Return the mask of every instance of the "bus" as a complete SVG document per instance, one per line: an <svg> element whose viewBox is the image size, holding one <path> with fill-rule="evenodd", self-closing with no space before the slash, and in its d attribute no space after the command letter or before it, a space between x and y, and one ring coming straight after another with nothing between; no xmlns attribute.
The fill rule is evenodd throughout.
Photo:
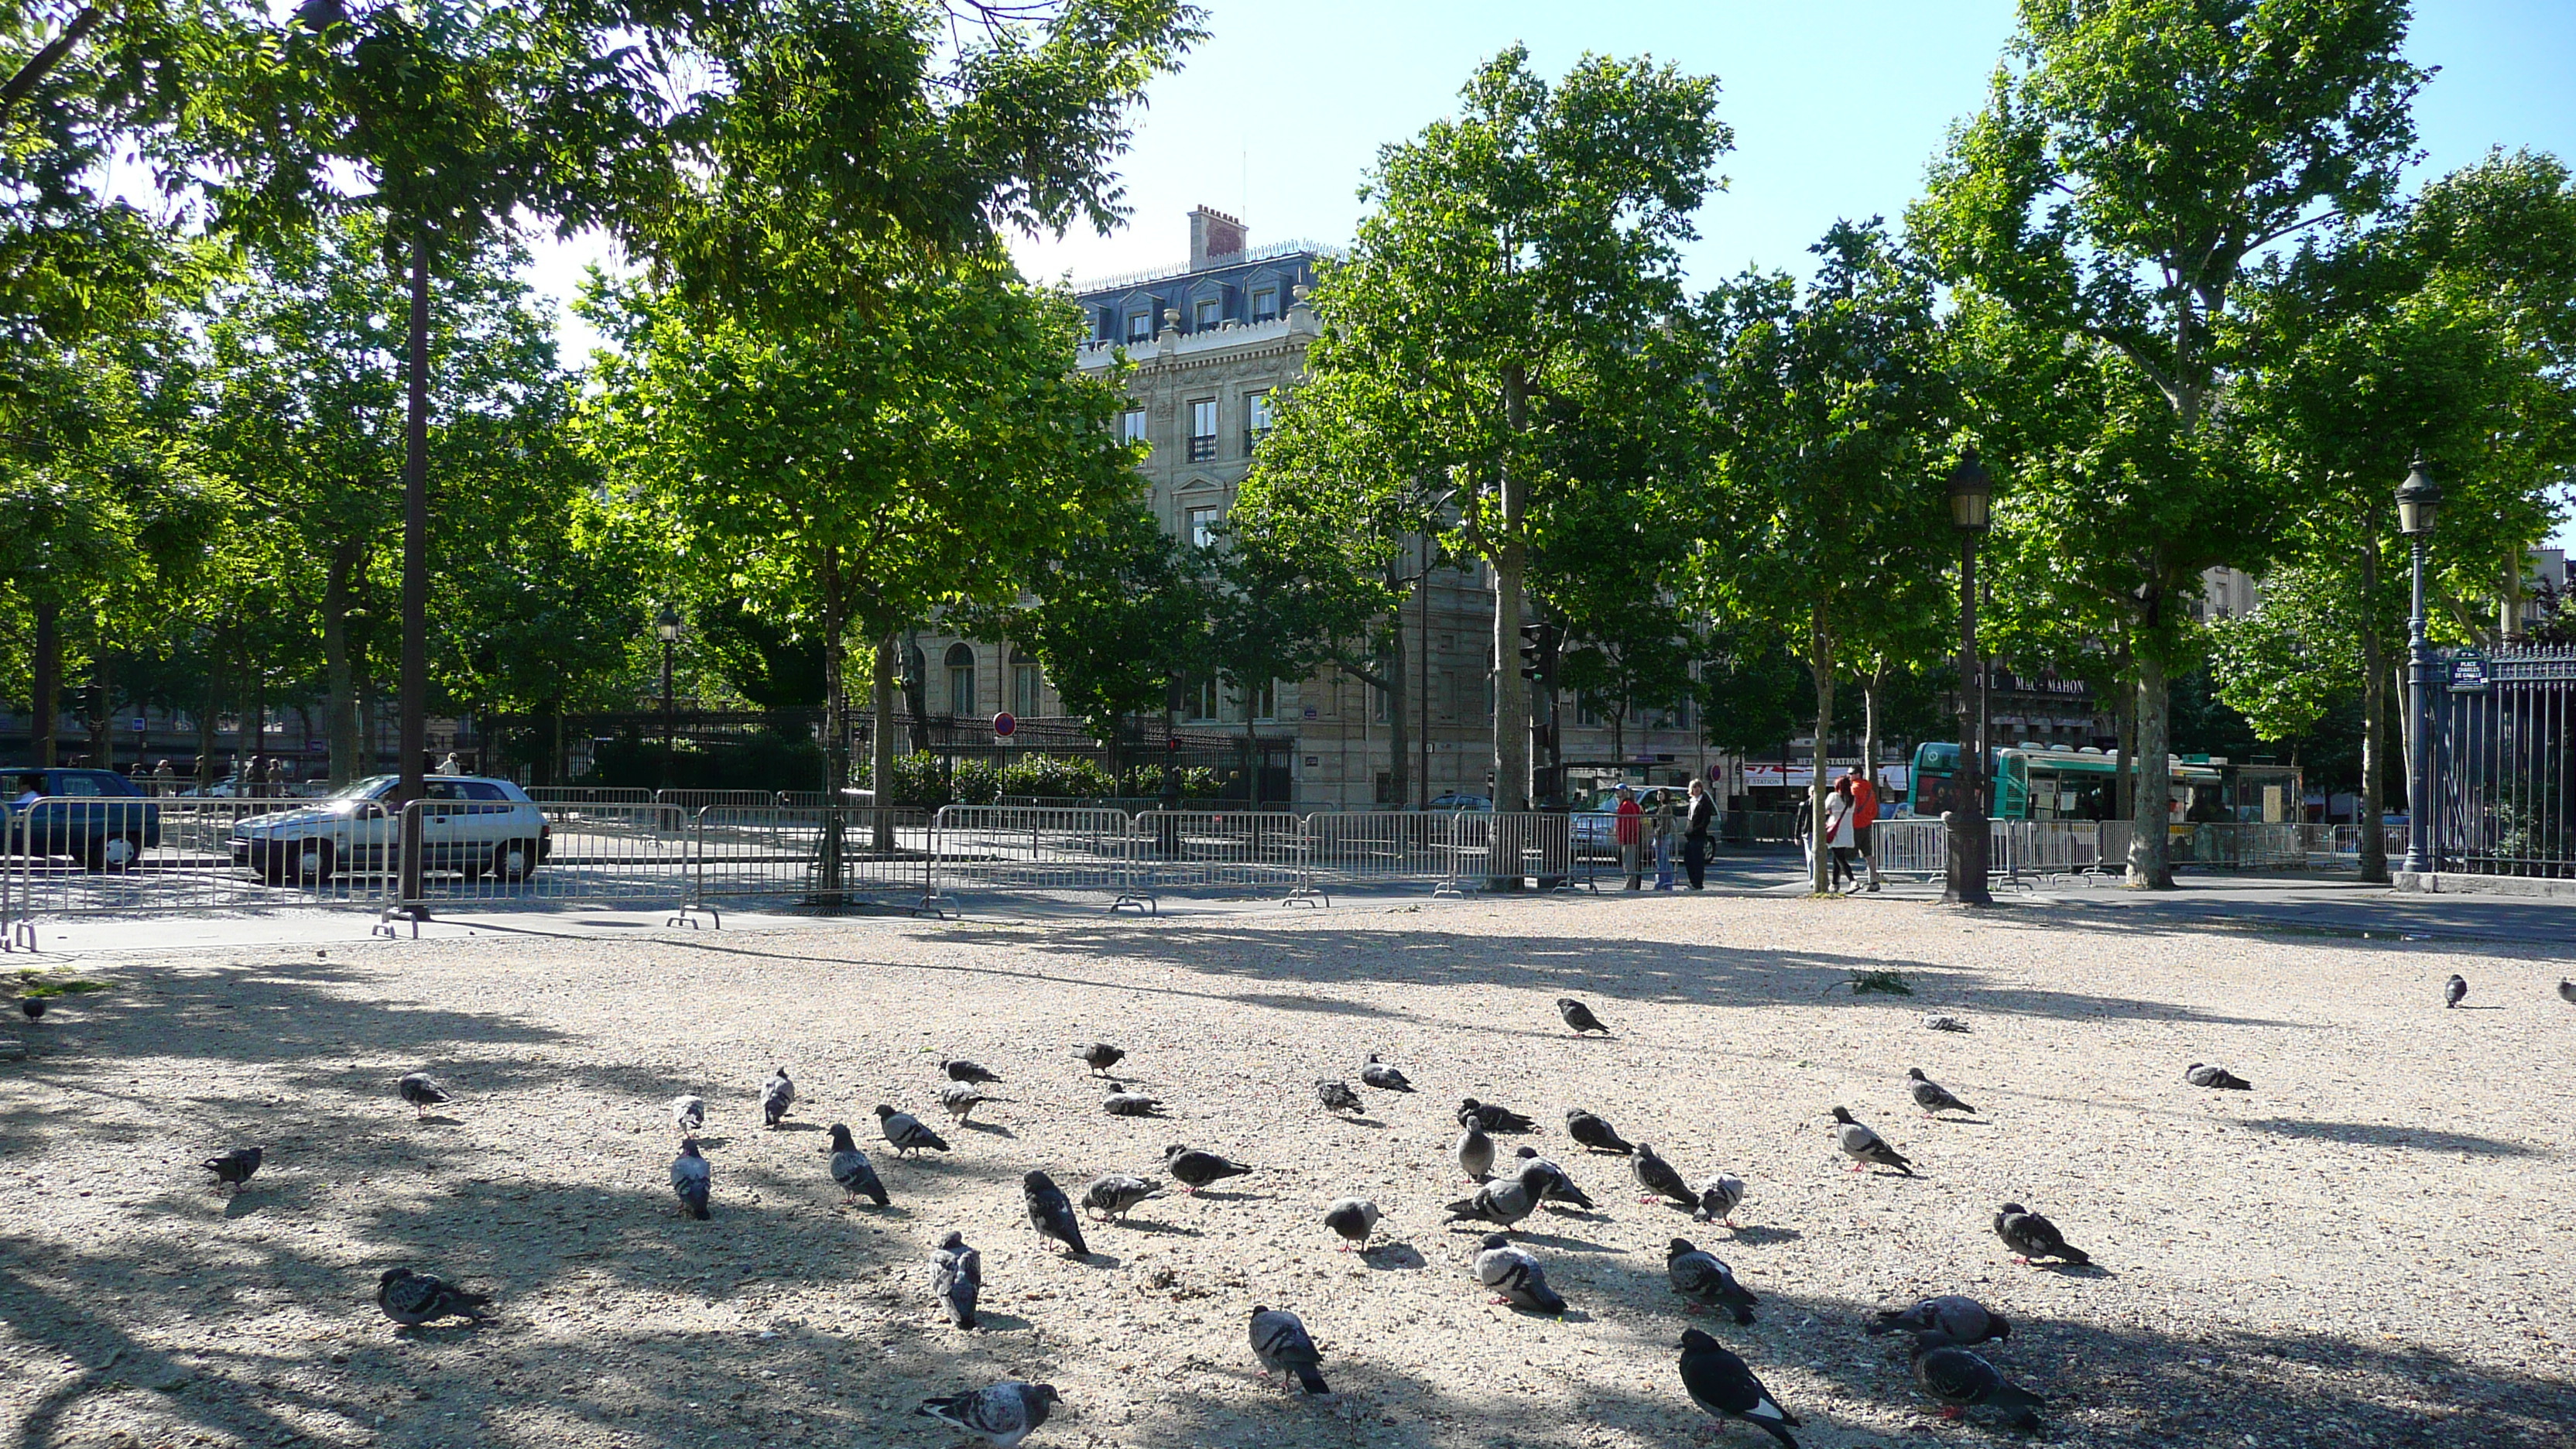
<svg viewBox="0 0 2576 1449"><path fill-rule="evenodd" d="M1992 749L1990 818L2005 820L2104 820L2114 818L2119 752L2027 745ZM2305 817L2302 773L2296 765L2233 763L2223 756L2169 756L2170 822L2176 825L2216 822L2296 823ZM1935 818L1960 804L1959 774L1961 747L1955 743L1927 742L1917 748L1907 802L1912 814Z"/></svg>

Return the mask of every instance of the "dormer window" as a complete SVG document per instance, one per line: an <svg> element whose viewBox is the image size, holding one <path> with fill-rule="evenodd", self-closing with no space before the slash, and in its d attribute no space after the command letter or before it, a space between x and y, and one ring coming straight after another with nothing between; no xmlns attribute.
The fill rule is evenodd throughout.
<svg viewBox="0 0 2576 1449"><path fill-rule="evenodd" d="M1205 330L1216 327L1222 319L1222 300L1215 298L1197 300L1194 310L1193 323L1195 330Z"/></svg>
<svg viewBox="0 0 2576 1449"><path fill-rule="evenodd" d="M1147 341L1153 337L1153 317L1150 309L1130 313L1127 320L1127 340L1132 341Z"/></svg>
<svg viewBox="0 0 2576 1449"><path fill-rule="evenodd" d="M1253 291L1251 301L1252 321L1257 322L1276 320L1279 315L1279 289L1275 286L1266 286Z"/></svg>

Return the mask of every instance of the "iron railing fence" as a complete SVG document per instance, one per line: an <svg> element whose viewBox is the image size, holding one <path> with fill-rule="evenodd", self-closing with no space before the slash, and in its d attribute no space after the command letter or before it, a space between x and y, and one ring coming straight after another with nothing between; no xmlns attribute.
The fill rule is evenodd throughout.
<svg viewBox="0 0 2576 1449"><path fill-rule="evenodd" d="M2499 650L2490 655L2454 650L2442 656L2441 679L2433 688L2434 737L2433 830L2427 840L2436 870L2473 874L2562 879L2576 877L2576 647L2544 646Z"/></svg>

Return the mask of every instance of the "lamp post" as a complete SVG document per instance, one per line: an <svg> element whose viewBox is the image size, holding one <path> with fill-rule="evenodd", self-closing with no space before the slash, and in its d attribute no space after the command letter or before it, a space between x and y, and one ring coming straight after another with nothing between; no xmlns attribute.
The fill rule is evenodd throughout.
<svg viewBox="0 0 2576 1449"><path fill-rule="evenodd" d="M1961 543L1961 646L1959 666L1961 733L1958 803L1945 816L1948 850L1944 902L1969 905L1992 905L1989 883L1989 834L1985 790L1986 750L1982 681L1974 684L1979 662L1976 640L1976 555L1979 541L1990 525L1991 480L1971 448L1948 477L1948 502Z"/></svg>
<svg viewBox="0 0 2576 1449"><path fill-rule="evenodd" d="M2419 457L2397 491L2400 529L2410 542L2412 571L2407 675L2409 736L2407 758L2408 842L2401 869L2419 874L2439 869L2438 843L2432 840L2436 819L2433 798L2434 755L2431 683L2435 661L2427 637L2425 572L2430 541L2442 493ZM2365 827L2377 830L2379 822L2371 821Z"/></svg>
<svg viewBox="0 0 2576 1449"><path fill-rule="evenodd" d="M674 607L667 603L659 610L654 626L662 645L661 696L665 743L662 777L663 789L673 788L675 781L674 649L683 632L682 622Z"/></svg>

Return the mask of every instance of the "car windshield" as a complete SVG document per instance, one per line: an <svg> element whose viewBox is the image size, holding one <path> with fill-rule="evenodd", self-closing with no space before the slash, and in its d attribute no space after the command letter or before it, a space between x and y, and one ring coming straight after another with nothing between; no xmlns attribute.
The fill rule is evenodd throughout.
<svg viewBox="0 0 2576 1449"><path fill-rule="evenodd" d="M371 799L376 797L396 783L397 777L388 774L361 779L332 792L326 799L336 801Z"/></svg>

